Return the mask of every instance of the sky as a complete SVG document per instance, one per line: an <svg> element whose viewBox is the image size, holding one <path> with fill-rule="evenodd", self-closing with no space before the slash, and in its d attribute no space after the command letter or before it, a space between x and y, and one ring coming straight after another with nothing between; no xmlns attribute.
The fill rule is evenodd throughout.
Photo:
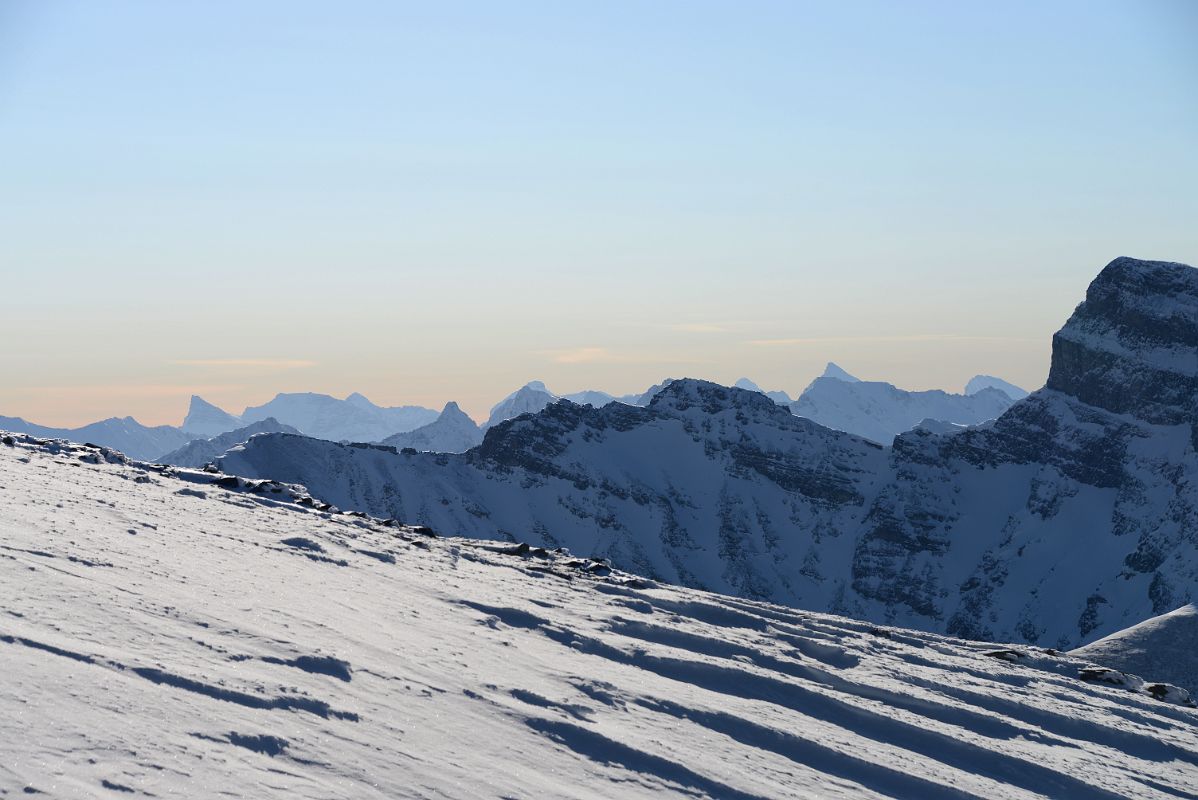
<svg viewBox="0 0 1198 800"><path fill-rule="evenodd" d="M0 0L0 414L57 426L129 414L148 424L179 424L194 392L236 413L281 391L361 392L380 405L460 403L476 419L520 384L539 378L556 391L638 392L665 377L740 378L796 394L832 360L858 376L916 389L960 389L971 375L988 372L1033 389L1045 381L1052 338L1103 265L1120 255L1198 263L1198 3L1181 0L1014 2L568 2L300 2Z"/></svg>

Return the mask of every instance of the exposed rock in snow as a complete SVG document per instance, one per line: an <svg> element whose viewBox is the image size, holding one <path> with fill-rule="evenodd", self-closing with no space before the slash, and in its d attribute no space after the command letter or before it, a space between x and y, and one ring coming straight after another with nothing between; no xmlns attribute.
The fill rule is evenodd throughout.
<svg viewBox="0 0 1198 800"><path fill-rule="evenodd" d="M1108 356L1095 343L1064 364L1055 357L1050 386L1018 402L991 424L945 435L919 429L896 438L892 449L794 417L759 394L692 380L673 381L646 409L614 404L596 410L564 402L493 428L479 448L461 456L400 455L384 449L343 447L281 435L260 436L221 459L225 471L302 483L327 502L486 538L521 539L610 557L615 565L670 582L978 639L1023 641L1067 650L1192 600L1198 581L1198 463L1192 434L1198 419L1181 394L1168 408L1156 393L1142 402L1158 423L1089 404L1052 386L1068 386L1069 375L1091 375L1086 353L1104 364ZM1169 329L1191 335L1181 323L1155 324L1150 309L1167 321L1191 300L1162 298L1140 309L1141 325L1158 332L1139 353L1147 365L1123 355L1123 369L1156 376L1155 354L1173 351L1162 339ZM1109 271L1160 271L1152 263L1116 261L1098 279L1110 283ZM1057 338L1073 340L1069 330L1079 315L1096 325L1084 305ZM1135 383L1150 389L1169 377Z"/></svg>
<svg viewBox="0 0 1198 800"><path fill-rule="evenodd" d="M1028 396L1029 392L1003 379L987 375L978 375L969 380L965 388L965 395L973 395L987 388L996 389L1004 393L1013 400L1018 400Z"/></svg>
<svg viewBox="0 0 1198 800"><path fill-rule="evenodd" d="M320 507L300 487L134 463L113 452L9 437L0 441L0 787L11 795L304 798L481 797L705 797L756 800L781 797L1040 798L1185 798L1198 783L1198 711L1158 700L1127 676L1120 684L1082 678L1088 662L1023 646L998 648L658 584L611 568L605 562L534 546L437 537L430 531ZM676 406L708 402L700 392L670 398ZM745 413L765 399L745 392Z"/></svg>
<svg viewBox="0 0 1198 800"><path fill-rule="evenodd" d="M1198 696L1198 607L1191 603L1168 613L1146 620L1071 652L1072 656L1090 660L1097 664L1181 687L1194 696Z"/></svg>
<svg viewBox="0 0 1198 800"><path fill-rule="evenodd" d="M400 433L383 440L382 444L392 446L398 449L411 448L421 451L455 453L461 453L481 443L483 438L482 429L452 401L446 404L438 419L427 425L405 433Z"/></svg>
<svg viewBox="0 0 1198 800"><path fill-rule="evenodd" d="M186 433L207 438L213 437L243 427L244 423L239 418L220 409L197 395L192 395L188 412L183 422L182 428Z"/></svg>
<svg viewBox="0 0 1198 800"><path fill-rule="evenodd" d="M271 418L263 420L211 438L194 440L176 450L154 459L159 463L190 467L201 467L212 462L229 449L246 441L252 436L263 433L300 433L295 428L282 424Z"/></svg>
<svg viewBox="0 0 1198 800"><path fill-rule="evenodd" d="M119 450L133 458L151 460L190 441L193 436L173 426L144 426L131 417L108 419L73 429L49 427L27 422L23 419L0 416L0 430L23 433L46 438L60 438L82 443L91 443Z"/></svg>
<svg viewBox="0 0 1198 800"><path fill-rule="evenodd" d="M378 442L396 433L409 431L434 421L438 416L437 411L417 406L407 406L387 408L377 406L360 394L354 393L344 400L321 394L309 393L283 393L261 406L247 408L240 418L245 422L254 422L273 417L309 436L335 441Z"/></svg>
<svg viewBox="0 0 1198 800"><path fill-rule="evenodd" d="M886 382L863 381L821 376L813 381L790 407L793 413L834 429L856 434L883 444L890 444L896 435L912 429L925 418L963 425L973 425L995 418L1008 409L1014 400L1003 392L994 388L983 389L972 395L951 394L940 390L918 391L902 390Z"/></svg>

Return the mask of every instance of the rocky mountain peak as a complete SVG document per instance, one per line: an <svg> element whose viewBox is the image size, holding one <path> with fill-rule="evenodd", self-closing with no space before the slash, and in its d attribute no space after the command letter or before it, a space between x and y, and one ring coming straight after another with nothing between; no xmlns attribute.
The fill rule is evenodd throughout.
<svg viewBox="0 0 1198 800"><path fill-rule="evenodd" d="M188 413L183 421L182 428L189 432L206 436L213 436L240 427L241 421L236 417L228 413L197 395L192 395Z"/></svg>
<svg viewBox="0 0 1198 800"><path fill-rule="evenodd" d="M1053 355L1047 387L1107 411L1131 415L1154 424L1192 424L1198 440L1198 270L1183 264L1120 257L1107 265L1089 287L1085 298L1053 340Z"/></svg>
<svg viewBox="0 0 1198 800"><path fill-rule="evenodd" d="M696 407L706 414L715 414L732 409L742 410L753 409L769 415L789 416L789 412L759 392L735 387L728 387L704 380L685 378L672 381L654 396L648 407L663 413L684 412Z"/></svg>
<svg viewBox="0 0 1198 800"><path fill-rule="evenodd" d="M852 382L850 383L860 382L860 379L852 375L833 362L828 362L823 373L819 377L828 378L832 378L846 382Z"/></svg>

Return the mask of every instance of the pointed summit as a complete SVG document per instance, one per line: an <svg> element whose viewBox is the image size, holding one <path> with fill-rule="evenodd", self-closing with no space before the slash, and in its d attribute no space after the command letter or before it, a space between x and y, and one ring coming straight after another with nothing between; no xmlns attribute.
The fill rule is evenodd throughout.
<svg viewBox="0 0 1198 800"><path fill-rule="evenodd" d="M192 395L188 413L183 421L182 428L186 432L206 437L215 436L241 427L241 422L239 418L226 412L197 395Z"/></svg>
<svg viewBox="0 0 1198 800"><path fill-rule="evenodd" d="M850 383L862 382L858 378L852 375L833 362L828 362L823 373L820 377L827 378L831 378Z"/></svg>
<svg viewBox="0 0 1198 800"><path fill-rule="evenodd" d="M464 419L468 421L473 425L473 421L460 407L455 401L448 401L443 408L437 421L453 419L459 420Z"/></svg>
<svg viewBox="0 0 1198 800"><path fill-rule="evenodd" d="M431 423L411 431L396 434L383 440L381 443L401 449L410 448L420 451L451 453L465 452L481 443L483 436L482 429L453 401L449 401L445 405L439 417Z"/></svg>

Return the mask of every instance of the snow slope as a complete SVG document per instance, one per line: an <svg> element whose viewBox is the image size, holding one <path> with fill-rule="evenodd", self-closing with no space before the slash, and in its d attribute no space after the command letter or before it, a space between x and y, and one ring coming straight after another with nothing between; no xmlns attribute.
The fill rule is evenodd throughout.
<svg viewBox="0 0 1198 800"><path fill-rule="evenodd" d="M345 447L280 435L259 436L221 458L227 472L303 483L327 502L486 538L526 540L609 556L616 565L663 581L976 639L1016 641L1069 650L1193 600L1198 582L1198 380L1153 359L1170 338L1198 341L1198 316L1177 318L1178 291L1198 292L1195 269L1120 258L1106 268L1057 338L1068 339L1075 324L1096 330L1110 314L1117 359L1093 342L1084 350L1056 348L1048 387L1016 403L991 424L940 433L927 427L902 434L889 449L795 416L756 393L693 380L672 381L644 408L615 404L596 409L560 402L492 428L479 448L462 455L403 455L385 448ZM1126 376L1144 397L1119 389Z"/></svg>
<svg viewBox="0 0 1198 800"><path fill-rule="evenodd" d="M1089 659L1099 664L1137 675L1151 675L1153 679L1175 684L1198 696L1198 606L1192 603L1112 634L1072 652L1075 657Z"/></svg>
<svg viewBox="0 0 1198 800"><path fill-rule="evenodd" d="M294 428L280 423L272 418L267 419L209 438L196 439L178 449L154 459L159 463L190 467L201 467L212 462L218 457L234 446L243 443L253 436L263 433L300 433Z"/></svg>
<svg viewBox="0 0 1198 800"><path fill-rule="evenodd" d="M1029 648L997 648L657 584L569 554L455 538L319 508L297 488L183 470L161 472L107 451L8 437L0 452L0 794L56 797L252 797L256 798L703 797L752 800L786 797L1190 798L1198 779L1198 712L1136 691L1079 680L1086 662Z"/></svg>
<svg viewBox="0 0 1198 800"><path fill-rule="evenodd" d="M399 433L385 439L380 443L398 448L413 448L419 451L458 453L463 452L482 443L483 432L475 422L461 410L457 403L452 401L446 404L439 417L433 422L409 432Z"/></svg>

